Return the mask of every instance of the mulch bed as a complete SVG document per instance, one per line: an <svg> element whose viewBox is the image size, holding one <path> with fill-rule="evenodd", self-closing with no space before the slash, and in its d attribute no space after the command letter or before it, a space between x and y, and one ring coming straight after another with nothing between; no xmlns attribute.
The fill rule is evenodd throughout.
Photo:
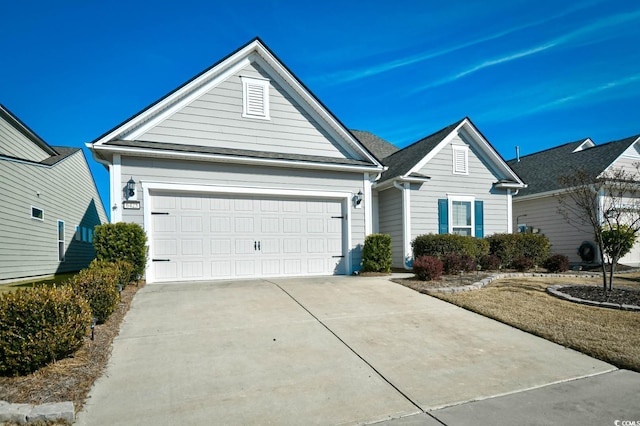
<svg viewBox="0 0 640 426"><path fill-rule="evenodd" d="M95 380L103 373L111 353L112 340L118 335L121 323L127 312L134 296L144 283L140 283L137 287L134 283L123 289L120 303L114 312L105 323L95 327L93 341L89 332L82 347L70 357L53 363L27 376L11 377L0 377L0 400L12 403L24 403L36 405L46 403L73 401L76 412L80 410Z"/></svg>
<svg viewBox="0 0 640 426"><path fill-rule="evenodd" d="M605 290L601 287L591 286L565 286L567 287L562 287L561 292L576 298L591 301L603 303L605 302L617 304L640 306L640 291L636 290L617 288L614 287L612 290Z"/></svg>

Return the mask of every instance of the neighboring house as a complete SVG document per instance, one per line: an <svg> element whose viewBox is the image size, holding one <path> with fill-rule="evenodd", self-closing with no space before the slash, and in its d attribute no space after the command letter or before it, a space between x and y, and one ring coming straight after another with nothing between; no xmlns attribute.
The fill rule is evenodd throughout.
<svg viewBox="0 0 640 426"><path fill-rule="evenodd" d="M394 267L410 267L412 258L411 242L419 235L451 233L481 237L497 233L510 233L512 229L511 219L512 196L526 186L523 181L508 165L468 118L465 118L403 149L399 150L384 140L363 132L354 132L359 139L388 168L374 184L374 229L378 232L390 234L392 238Z"/></svg>
<svg viewBox="0 0 640 426"><path fill-rule="evenodd" d="M594 179L607 170L621 168L640 161L640 135L600 145L596 145L590 138L584 139L511 160L508 163L517 174L529 184L527 188L520 191L513 201L513 216L515 220L515 226L541 233L548 237L552 246L552 252L567 255L571 263L579 263L583 261L578 253L578 249L584 242L588 246L595 247L593 229L588 225L578 227L569 224L558 212L558 193L568 190L558 182L560 177L581 169ZM630 253L619 261L623 264L640 265L640 244L636 244ZM607 194L593 194L599 198Z"/></svg>
<svg viewBox="0 0 640 426"><path fill-rule="evenodd" d="M148 282L158 282L302 275L349 274L360 269L362 244L373 228L372 184L384 167L258 38L250 42L145 109L87 145L97 159L107 165L111 178L112 221L137 222L145 228L149 243L149 259L146 276Z"/></svg>
<svg viewBox="0 0 640 426"><path fill-rule="evenodd" d="M82 149L50 146L6 108L0 104L0 217L0 281L16 280L22 278L52 275L56 273L77 271L87 266L95 256L92 241L94 227L108 220Z"/></svg>

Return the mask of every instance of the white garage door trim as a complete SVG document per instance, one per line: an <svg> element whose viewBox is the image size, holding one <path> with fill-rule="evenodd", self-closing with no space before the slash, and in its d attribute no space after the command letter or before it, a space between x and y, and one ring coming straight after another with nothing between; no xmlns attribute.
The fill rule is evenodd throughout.
<svg viewBox="0 0 640 426"><path fill-rule="evenodd" d="M346 217L346 227L343 239L343 250L345 254L346 268L346 274L352 274L351 248L352 244L350 199L355 195L350 192L303 190L278 188L263 188L241 187L210 185L197 185L142 181L144 214L144 228L148 238L148 247L153 247L152 242L153 234L151 230L151 209L146 207L151 205L152 191L165 191L174 192L179 195L181 193L200 193L210 195L242 195L254 197L266 196L271 197L283 197L315 199L336 199L341 201ZM156 281L150 261L147 261L146 277L148 284Z"/></svg>

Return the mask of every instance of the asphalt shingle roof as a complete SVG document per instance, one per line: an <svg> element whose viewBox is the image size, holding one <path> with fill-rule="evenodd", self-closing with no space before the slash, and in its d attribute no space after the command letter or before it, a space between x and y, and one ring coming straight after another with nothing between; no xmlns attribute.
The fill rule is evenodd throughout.
<svg viewBox="0 0 640 426"><path fill-rule="evenodd" d="M375 156L379 160L381 160L390 155L391 155L400 150L398 147L372 133L367 131L351 130L351 132L365 148Z"/></svg>
<svg viewBox="0 0 640 426"><path fill-rule="evenodd" d="M107 145L132 147L161 150L168 150L178 152L201 153L205 154L222 155L237 157L237 156L253 158L283 160L326 163L349 165L372 165L367 161L343 158L280 153L215 147L157 142L139 141L121 141L117 140L108 142Z"/></svg>
<svg viewBox="0 0 640 426"><path fill-rule="evenodd" d="M520 157L520 162L516 159L510 160L507 163L529 187L519 190L518 196L536 194L556 190L562 188L557 179L573 171L582 170L589 174L592 178L596 178L622 154L640 135L630 137L620 140L598 145L574 152L586 139L573 142L525 156Z"/></svg>
<svg viewBox="0 0 640 426"><path fill-rule="evenodd" d="M448 135L465 119L462 119L446 127L433 134L422 139L400 150L384 159L383 164L389 168L383 173L380 182L400 176L404 175L408 172L441 142Z"/></svg>

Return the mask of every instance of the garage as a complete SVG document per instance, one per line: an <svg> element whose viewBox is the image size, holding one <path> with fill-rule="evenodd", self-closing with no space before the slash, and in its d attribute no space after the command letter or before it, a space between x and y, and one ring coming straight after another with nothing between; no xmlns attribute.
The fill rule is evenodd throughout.
<svg viewBox="0 0 640 426"><path fill-rule="evenodd" d="M154 282L188 281L260 277L345 274L347 270L345 231L347 224L344 199L308 198L277 196L256 196L233 194L216 194L159 192L151 194L148 200L150 207L150 273Z"/></svg>

